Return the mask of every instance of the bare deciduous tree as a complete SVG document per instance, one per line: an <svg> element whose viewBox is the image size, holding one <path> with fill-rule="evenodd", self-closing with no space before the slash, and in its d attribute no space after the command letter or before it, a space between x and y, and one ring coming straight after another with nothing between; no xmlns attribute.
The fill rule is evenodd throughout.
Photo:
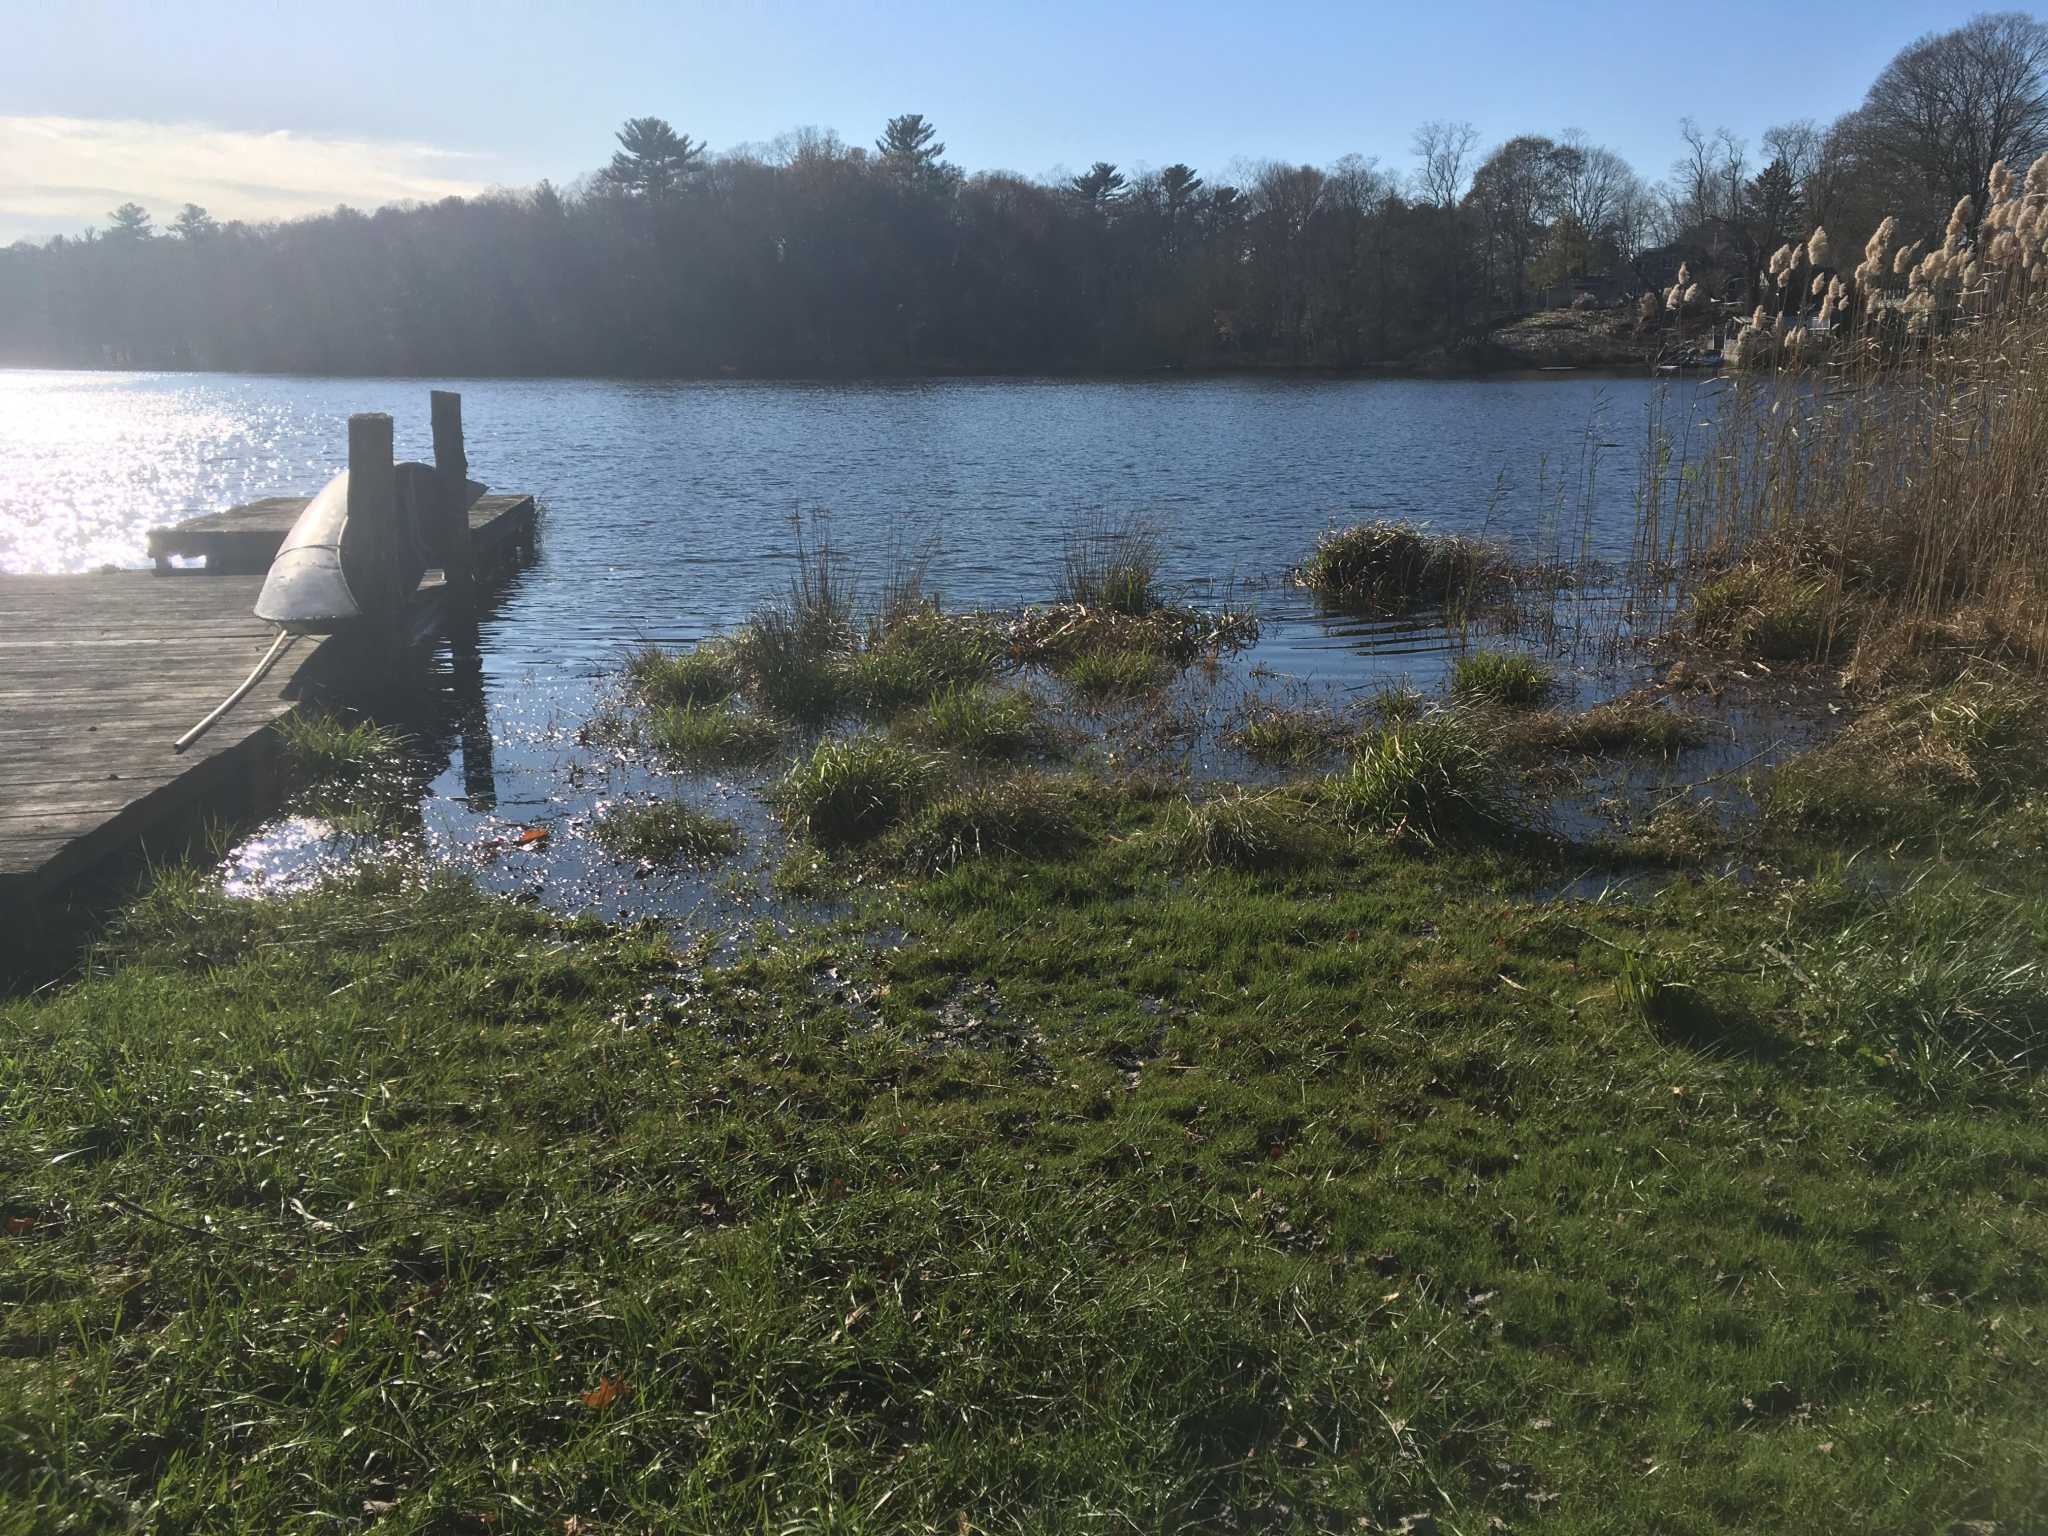
<svg viewBox="0 0 2048 1536"><path fill-rule="evenodd" d="M1414 176L1420 200L1445 208L1456 206L1464 192L1468 166L1478 142L1478 133L1470 122L1434 120L1417 128L1412 141L1412 150L1420 162Z"/></svg>
<svg viewBox="0 0 2048 1536"><path fill-rule="evenodd" d="M2000 159L2027 160L2048 146L2048 26L2021 12L1981 14L1953 31L1924 36L1897 55L1872 85L1861 112L1871 150L1915 171L1929 187L1947 199L1982 196L1991 165Z"/></svg>

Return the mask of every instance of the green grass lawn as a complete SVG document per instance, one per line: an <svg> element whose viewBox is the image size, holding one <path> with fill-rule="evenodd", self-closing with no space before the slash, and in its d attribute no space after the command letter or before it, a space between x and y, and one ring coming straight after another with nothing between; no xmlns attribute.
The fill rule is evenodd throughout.
<svg viewBox="0 0 2048 1536"><path fill-rule="evenodd" d="M1079 853L970 859L931 879L865 879L852 918L712 964L655 933L561 924L461 887L391 872L297 901L237 906L172 875L130 915L86 980L0 1011L0 1531L1288 1531L1599 1532L2039 1530L2048 1518L2048 1118L2036 1080L1948 1048L1942 1008L2032 1029L2029 997L1967 987L2002 963L1922 887L1856 896L1842 879L1681 882L1641 905L1540 900L1571 869L1556 851L1362 841L1268 874L1189 866L1169 836L1178 801L1102 797ZM1960 947L1962 1004L1888 968L1892 930ZM2048 931L2038 859L2000 870L2017 945Z"/></svg>

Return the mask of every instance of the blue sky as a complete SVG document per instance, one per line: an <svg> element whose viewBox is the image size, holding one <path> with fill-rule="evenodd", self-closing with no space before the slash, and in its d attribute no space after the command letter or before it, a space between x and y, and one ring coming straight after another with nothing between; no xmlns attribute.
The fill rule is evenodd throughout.
<svg viewBox="0 0 2048 1536"><path fill-rule="evenodd" d="M619 119L651 112L721 149L816 125L867 143L890 113L917 109L936 122L955 163L1039 174L1104 158L1132 167L1186 160L1214 179L1239 160L1329 161L1354 150L1407 170L1412 129L1427 118L1470 119L1488 146L1516 132L1581 128L1654 179L1669 168L1681 114L1755 139L1771 122L1850 109L1891 54L1923 32L1955 25L1984 6L1865 0L1851 8L1737 0L1712 7L1648 7L1597 0L1572 6L1181 3L953 5L898 3L483 5L452 0L328 5L199 1L0 0L0 241L104 222L105 208L133 196L165 219L189 198L225 217L254 217L577 175L603 163Z"/></svg>

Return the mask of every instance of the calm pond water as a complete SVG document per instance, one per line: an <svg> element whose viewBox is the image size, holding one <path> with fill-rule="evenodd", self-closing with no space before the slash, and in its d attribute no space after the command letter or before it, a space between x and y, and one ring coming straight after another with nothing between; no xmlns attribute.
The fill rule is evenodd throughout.
<svg viewBox="0 0 2048 1536"><path fill-rule="evenodd" d="M575 740L605 676L639 643L687 644L736 623L789 578L793 516L826 513L832 542L878 571L892 551L932 551L931 575L949 605L1007 608L1054 595L1065 533L1090 516L1141 516L1159 531L1166 582L1199 602L1229 593L1260 610L1263 638L1234 671L1300 690L1360 690L1397 677L1429 690L1439 683L1454 641L1426 622L1372 623L1322 611L1284 579L1326 527L1381 515L1500 539L1529 556L1627 557L1640 459L1653 409L1673 420L1712 413L1713 384L1556 373L1523 379L1375 380L1248 377L1111 380L990 379L832 383L438 380L462 392L472 472L497 488L535 493L545 507L539 554L485 618L475 658L441 657L440 684L460 694L423 813L428 836L444 847L482 849L494 883L583 889L566 905L673 908L707 889L688 882L664 898L594 854L572 871L568 854L495 856L506 826L577 816L604 797L644 790L648 774L593 759ZM430 458L426 381L0 370L0 571L69 571L142 563L147 528L271 493L310 493L343 464L347 415L373 409L394 415L400 457ZM295 822L264 834L278 846L331 852L335 839ZM689 794L751 801L750 787L692 780ZM260 875L294 860L259 841L251 866Z"/></svg>

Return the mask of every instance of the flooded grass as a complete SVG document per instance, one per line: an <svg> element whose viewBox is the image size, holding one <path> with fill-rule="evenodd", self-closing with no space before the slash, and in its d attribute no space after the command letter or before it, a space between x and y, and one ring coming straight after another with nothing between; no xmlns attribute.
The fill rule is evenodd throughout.
<svg viewBox="0 0 2048 1536"><path fill-rule="evenodd" d="M1484 702L1512 708L1530 708L1542 703L1556 691L1559 681L1552 670L1532 657L1520 652L1480 651L1460 656L1453 665L1450 688L1453 697L1470 702Z"/></svg>
<svg viewBox="0 0 2048 1536"><path fill-rule="evenodd" d="M1326 597L1388 609L1464 605L1490 589L1505 586L1512 568L1503 550L1469 537L1435 533L1405 524L1381 520L1327 531L1293 575L1297 584Z"/></svg>
<svg viewBox="0 0 2048 1536"><path fill-rule="evenodd" d="M656 751L683 766L699 768L758 763L775 754L783 744L783 731L772 721L728 702L711 705L687 702L659 707L645 719L645 736Z"/></svg>
<svg viewBox="0 0 2048 1536"><path fill-rule="evenodd" d="M355 781L394 770L402 761L407 747L402 735L368 720L351 720L319 711L297 711L279 720L274 727L288 771L303 783L327 783Z"/></svg>
<svg viewBox="0 0 2048 1536"><path fill-rule="evenodd" d="M886 846L887 860L922 875L946 871L966 861L998 856L1054 860L1079 847L1085 838L1075 788L1035 773L1011 777L974 781L943 793L916 812Z"/></svg>
<svg viewBox="0 0 2048 1536"><path fill-rule="evenodd" d="M978 683L969 685L952 684L929 696L921 705L897 717L892 728L912 742L982 760L1015 759L1044 748L1049 739L1037 698L1020 690L997 690Z"/></svg>
<svg viewBox="0 0 2048 1536"><path fill-rule="evenodd" d="M800 759L776 785L772 796L787 816L792 831L829 850L867 843L897 822L923 798L940 776L940 766L932 757L871 735L823 740L806 759Z"/></svg>
<svg viewBox="0 0 2048 1536"><path fill-rule="evenodd" d="M620 803L605 810L595 822L595 837L607 850L625 858L642 859L659 864L682 862L705 863L734 855L741 847L741 831L735 823L677 800Z"/></svg>
<svg viewBox="0 0 2048 1536"><path fill-rule="evenodd" d="M1225 731L1224 741L1258 763L1282 767L1304 767L1334 754L1355 735L1356 722L1326 707L1253 704L1242 721Z"/></svg>
<svg viewBox="0 0 2048 1536"><path fill-rule="evenodd" d="M1171 814L1160 831L1161 841L1177 865L1194 870L1227 869L1255 873L1295 868L1331 857L1343 841L1326 809L1310 795L1292 787L1256 791L1233 787L1196 799L1188 799Z"/></svg>
<svg viewBox="0 0 2048 1536"><path fill-rule="evenodd" d="M1514 790L1497 748L1473 721L1457 713L1440 712L1389 724L1357 743L1349 770L1330 781L1329 794L1344 815L1361 826L1428 846L1487 841L1523 826L1527 811Z"/></svg>

